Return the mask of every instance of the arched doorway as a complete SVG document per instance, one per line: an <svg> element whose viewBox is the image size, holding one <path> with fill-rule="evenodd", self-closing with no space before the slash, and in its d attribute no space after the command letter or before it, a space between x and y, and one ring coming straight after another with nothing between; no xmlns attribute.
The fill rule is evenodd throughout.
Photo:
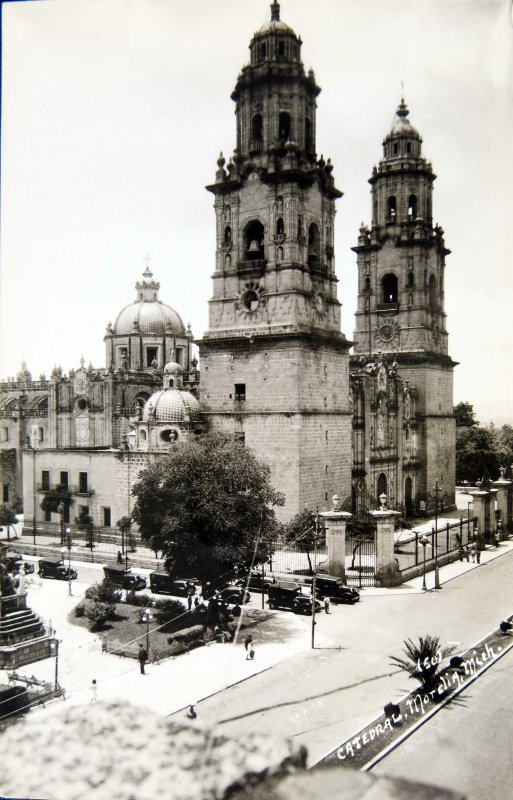
<svg viewBox="0 0 513 800"><path fill-rule="evenodd" d="M387 478L385 474L381 473L378 478L377 485L377 498L380 503L380 496L383 494L387 495L387 491L388 485Z"/></svg>

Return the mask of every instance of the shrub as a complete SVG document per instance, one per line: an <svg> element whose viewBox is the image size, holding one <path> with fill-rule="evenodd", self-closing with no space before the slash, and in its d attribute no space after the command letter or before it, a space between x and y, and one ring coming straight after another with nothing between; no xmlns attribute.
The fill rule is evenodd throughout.
<svg viewBox="0 0 513 800"><path fill-rule="evenodd" d="M95 602L108 603L119 603L121 600L121 591L115 587L113 583L107 579L103 579L101 583L94 584L87 589L85 593L85 597Z"/></svg>
<svg viewBox="0 0 513 800"><path fill-rule="evenodd" d="M85 608L82 604L78 604L74 609L74 613L75 617L79 618L85 616Z"/></svg>
<svg viewBox="0 0 513 800"><path fill-rule="evenodd" d="M409 639L404 640L404 653L406 658L392 656L391 665L399 667L408 673L410 678L416 679L425 691L430 691L437 687L441 676L446 670L440 665L443 659L455 650L455 646L441 647L439 637L427 636L419 637L418 644Z"/></svg>
<svg viewBox="0 0 513 800"><path fill-rule="evenodd" d="M154 599L151 595L147 594L137 594L132 590L127 592L126 597L126 603L130 605L144 607L152 607L154 603Z"/></svg>
<svg viewBox="0 0 513 800"><path fill-rule="evenodd" d="M169 619L173 619L183 614L185 610L184 605L179 600L167 599L160 599L155 602L155 608L159 611L161 616Z"/></svg>
<svg viewBox="0 0 513 800"><path fill-rule="evenodd" d="M106 621L113 618L116 612L115 605L110 603L96 602L93 606L86 611L86 615L90 621L90 626L91 630L97 630L103 627Z"/></svg>
<svg viewBox="0 0 513 800"><path fill-rule="evenodd" d="M196 642L203 641L203 626L199 625L197 625L183 629L168 637L168 644L172 645L174 643L182 645L189 644Z"/></svg>

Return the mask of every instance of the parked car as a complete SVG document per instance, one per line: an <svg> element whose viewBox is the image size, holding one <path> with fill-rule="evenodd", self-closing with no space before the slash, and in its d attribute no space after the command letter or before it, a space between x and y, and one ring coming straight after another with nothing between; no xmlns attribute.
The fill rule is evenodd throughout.
<svg viewBox="0 0 513 800"><path fill-rule="evenodd" d="M228 604L236 604L241 605L250 602L251 598L250 593L243 588L237 585L231 585L220 590L217 595Z"/></svg>
<svg viewBox="0 0 513 800"><path fill-rule="evenodd" d="M355 588L347 586L342 579L335 576L323 575L316 577L316 593L323 597L329 597L330 601L334 603L338 603L355 604L360 598L360 594ZM311 586L312 579L308 580Z"/></svg>
<svg viewBox="0 0 513 800"><path fill-rule="evenodd" d="M262 573L257 571L252 571L248 577L237 581L237 585L243 588L246 588L252 591L267 593L270 585L272 584L272 578L265 574L262 577Z"/></svg>
<svg viewBox="0 0 513 800"><path fill-rule="evenodd" d="M57 560L43 559L39 561L39 566L38 573L41 578L52 578L60 580L74 580L79 576L75 569L66 567L63 560Z"/></svg>
<svg viewBox="0 0 513 800"><path fill-rule="evenodd" d="M103 568L105 577L115 585L121 588L129 590L138 591L147 587L147 582L145 578L136 574L132 574L130 569L122 566L106 566Z"/></svg>
<svg viewBox="0 0 513 800"><path fill-rule="evenodd" d="M150 584L150 588L152 592L187 597L190 590L196 591L196 582L192 579L188 578L180 579L174 579L166 573L157 572L153 572L149 574Z"/></svg>
<svg viewBox="0 0 513 800"><path fill-rule="evenodd" d="M23 555L15 552L6 552L5 555L6 567L8 572L17 571L21 568L23 568L26 574L32 574L35 570L34 564L30 562L23 562Z"/></svg>
<svg viewBox="0 0 513 800"><path fill-rule="evenodd" d="M312 614L313 604L315 601L315 606L316 612L321 610L321 603L316 598L314 601L311 595L302 594L302 588L299 584L291 583L275 583L270 586L268 592L268 604L270 609L281 608L288 609L300 614L308 615Z"/></svg>

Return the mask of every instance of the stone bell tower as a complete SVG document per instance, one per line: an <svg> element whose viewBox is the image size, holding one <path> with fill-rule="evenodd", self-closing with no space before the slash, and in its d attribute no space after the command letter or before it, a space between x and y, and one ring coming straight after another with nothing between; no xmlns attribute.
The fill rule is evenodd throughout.
<svg viewBox="0 0 513 800"><path fill-rule="evenodd" d="M342 195L335 187L331 163L316 155L316 99L320 91L312 71L306 74L301 59L301 39L281 20L279 3L271 4L271 21L255 34L250 44L250 63L242 69L231 97L236 105L237 145L228 165L220 155L215 183L206 188L214 194L216 219L216 250L213 293L209 306L209 328L199 345L202 371L201 398L212 428L236 434L271 468L274 485L286 494L285 519L306 507L321 507L334 492L346 497L350 492L351 423L348 382L349 343L341 332L333 243L335 200Z"/></svg>
<svg viewBox="0 0 513 800"><path fill-rule="evenodd" d="M408 110L403 99L398 108L390 131L383 141L383 157L369 181L372 188L372 225L370 229L362 223L356 248L358 272L358 297L353 364L354 368L365 358L395 360L400 378L417 391L415 426L417 430L416 497L410 499L417 511L434 510L436 479L441 489L439 496L444 508L454 505L455 467L455 422L453 416L453 369L456 364L449 356L444 295L445 258L450 252L445 245L443 228L433 224L432 196L435 174L421 152L422 138L408 120ZM398 487L397 498L408 496L408 487ZM386 425L392 409L387 407L387 420L377 420ZM377 487L368 487L378 493Z"/></svg>

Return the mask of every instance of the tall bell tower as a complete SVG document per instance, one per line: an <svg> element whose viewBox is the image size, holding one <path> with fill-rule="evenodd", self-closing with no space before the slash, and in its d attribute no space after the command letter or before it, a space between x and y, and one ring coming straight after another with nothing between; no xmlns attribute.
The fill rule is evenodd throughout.
<svg viewBox="0 0 513 800"><path fill-rule="evenodd" d="M408 119L409 112L403 99L396 112L392 127L383 142L383 157L369 181L372 188L372 225L370 229L362 223L356 248L358 272L358 299L353 362L355 366L363 357L396 359L401 379L417 389L418 469L418 496L414 499L417 509L433 510L435 503L434 488L438 480L444 508L454 504L455 464L455 424L453 416L453 369L456 364L449 356L444 295L445 258L450 252L445 245L443 228L433 224L432 198L435 175L430 164L421 154L422 139ZM398 497L405 495L399 486Z"/></svg>
<svg viewBox="0 0 513 800"><path fill-rule="evenodd" d="M334 492L350 495L351 418L349 405L348 350L350 344L341 332L334 254L335 201L342 193L335 188L332 164L316 154L316 99L320 91L312 71L306 74L301 60L301 39L281 20L279 3L271 4L271 21L255 34L250 44L250 63L242 69L233 92L237 130L237 145L228 164L220 155L215 182L206 188L214 194L216 219L216 255L212 297L209 304L209 328L199 345L202 371L201 398L212 428L236 434L271 468L273 483L287 496L282 518L287 518L306 507L322 507Z"/></svg>

